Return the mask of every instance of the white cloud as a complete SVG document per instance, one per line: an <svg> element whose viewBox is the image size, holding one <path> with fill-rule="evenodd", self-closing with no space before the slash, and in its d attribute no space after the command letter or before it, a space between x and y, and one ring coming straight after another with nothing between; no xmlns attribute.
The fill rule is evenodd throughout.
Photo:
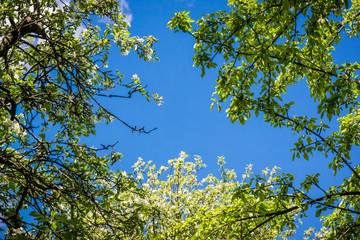
<svg viewBox="0 0 360 240"><path fill-rule="evenodd" d="M87 29L84 25L80 25L75 31L74 37L77 38L81 37L81 33Z"/></svg>
<svg viewBox="0 0 360 240"><path fill-rule="evenodd" d="M56 2L58 6L57 7L58 9L62 8L66 5L67 7L70 3L70 0L56 0Z"/></svg>
<svg viewBox="0 0 360 240"><path fill-rule="evenodd" d="M124 18L125 22L126 22L130 24L133 19L133 14L132 16L131 10L129 6L129 2L128 4L127 0L119 0L120 9L121 9L123 14L126 15L125 20Z"/></svg>
<svg viewBox="0 0 360 240"><path fill-rule="evenodd" d="M181 2L186 4L188 7L192 7L194 4L196 0L176 0L177 2Z"/></svg>

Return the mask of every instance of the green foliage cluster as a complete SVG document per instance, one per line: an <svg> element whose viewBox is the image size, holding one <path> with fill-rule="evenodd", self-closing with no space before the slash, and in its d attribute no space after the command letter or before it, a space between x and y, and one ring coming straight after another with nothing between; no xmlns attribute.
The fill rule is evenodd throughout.
<svg viewBox="0 0 360 240"><path fill-rule="evenodd" d="M329 239L353 239L360 235L359 201L360 166L355 159L351 159L352 148L359 146L359 106L358 97L360 88L358 75L360 67L359 62L345 62L341 64L336 63L333 57L333 51L343 38L357 39L359 33L360 1L337 0L317 1L301 0L297 1L291 0L228 0L229 10L205 15L194 24L188 12L178 12L167 25L176 32L182 31L190 34L196 42L194 46L194 65L201 68L203 77L207 68L218 68L218 73L212 106L217 105L220 112L221 106L229 103L226 113L231 122L244 124L252 115L264 117L264 121L275 127L286 127L298 137L293 149L293 159L302 157L309 160L316 151L329 159L329 167L335 176L344 167L352 173L339 185L324 189L318 179L318 174L309 175L297 189L292 177L284 176L283 183L275 195L287 201L293 201L295 206L291 208L283 207L283 214L300 208L303 213L300 217L305 216L309 206L317 206L316 217L321 217ZM283 99L289 87L297 84L302 81L306 81L310 94L316 105L318 114L315 116L295 115L293 109L294 102ZM330 128L327 123L336 117L338 121L338 129ZM321 197L315 195L317 191L323 192ZM272 210L266 214L272 217L271 212L281 212Z"/></svg>
<svg viewBox="0 0 360 240"><path fill-rule="evenodd" d="M141 216L146 224L142 237L137 235L137 239L267 239L274 239L279 236L285 238L295 232L287 229L295 225L295 212L291 212L276 219L277 227L269 228L270 224L276 222L269 221L264 217L269 209L278 209L280 205L290 207L292 203L281 200L283 199L268 198L267 195L274 192L273 186L277 180L276 173L276 167L271 170L267 169L263 171L263 175L252 178L251 164L247 166L246 172L242 177L242 182L238 181L234 170L225 169L225 161L223 157L218 157L218 164L221 175L220 180L211 174L200 180L198 172L206 166L200 157L196 156L193 162L189 162L185 153L181 152L179 158L169 160L167 167L163 166L157 169L151 161L146 163L141 158L134 165L134 176L139 182L141 189L146 192L142 199L136 194L128 195L132 202L144 204L142 205L150 211L142 212ZM258 211L258 215L253 215L254 210ZM252 182L256 178L256 187ZM261 185L261 189L257 187Z"/></svg>
<svg viewBox="0 0 360 240"><path fill-rule="evenodd" d="M101 232L101 238L107 239L131 235L141 230L138 217L137 209L129 206L114 196L123 191L138 191L135 180L120 172L110 172L109 167L121 158L121 154L111 150L112 145L100 148L90 147L80 142L80 138L95 134L95 123L101 121L110 122L117 119L135 131L146 132L146 130L134 128L102 106L101 99L106 97L129 98L135 93L140 93L148 99L152 98L160 104L162 99L156 95L150 96L135 74L130 81L126 81L123 75L107 70L107 62L110 46L116 45L124 56L134 49L140 58L148 61L156 60L155 51L151 48L156 39L151 36L140 38L131 36L129 32L129 24L125 22L118 2L114 0L57 1L53 0L16 0L12 1L1 1L0 8L0 184L0 211L1 231L6 230L5 239L15 238L24 239L76 239L77 237L95 239ZM101 29L97 24L101 19L106 22L105 29ZM106 93L117 86L119 95ZM101 155L100 150L110 150Z"/></svg>

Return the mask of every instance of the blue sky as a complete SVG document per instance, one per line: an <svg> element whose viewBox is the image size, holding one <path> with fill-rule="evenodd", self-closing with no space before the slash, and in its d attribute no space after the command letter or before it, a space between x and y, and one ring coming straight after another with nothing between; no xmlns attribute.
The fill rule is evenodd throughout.
<svg viewBox="0 0 360 240"><path fill-rule="evenodd" d="M165 26L176 11L191 11L190 16L194 19L200 18L202 14L210 13L227 8L227 0L159 0L155 1L141 0L131 0L122 3L131 21L131 33L136 36L152 35L160 40L154 47L161 62L144 62L138 59L133 53L128 56L123 56L114 48L109 59L109 68L116 68L128 78L136 73L144 83L148 84L148 90L164 97L164 104L160 107L154 102L147 103L140 95L128 100L113 100L104 102L108 109L130 124L149 129L157 127L157 130L149 134L143 134L131 133L131 130L117 122L106 126L102 124L98 125L97 136L89 141L95 145L100 143L109 144L119 141L116 147L124 156L123 161L115 166L123 170L131 171L130 167L140 156L146 161L151 160L159 167L167 164L168 160L177 157L180 151L184 151L191 156L200 155L209 167L202 172L203 176L217 172L217 156L224 156L227 162L227 167L236 171L240 177L244 171L246 164L254 164L254 173L259 173L266 167L270 168L275 165L281 167L281 172L288 172L293 174L300 180L307 174L320 172L325 186L334 184L350 173L345 170L334 179L327 166L330 160L325 158L319 154L310 158L310 162L300 158L292 162L290 149L297 139L288 128L275 129L264 123L261 117L251 119L243 126L238 123L231 124L224 111L210 110L211 95L214 91L217 70L208 71L204 78L200 78L200 69L194 68L192 61L194 40L188 35L183 33L173 33ZM302 82L290 88L286 96L296 101L296 115L305 114L311 116L316 112L316 106L310 98L306 83ZM354 61L355 53L349 50L349 42L340 46L335 53L336 60L340 62L344 60ZM304 224L303 229L313 226L319 226L314 219L309 218ZM336 126L336 118L330 124ZM354 152L353 157L359 157L358 153ZM296 237L301 238L302 234Z"/></svg>
<svg viewBox="0 0 360 240"><path fill-rule="evenodd" d="M291 171L298 164L304 167L314 166L314 160L309 162L300 160L292 162L289 150L296 139L287 128L275 129L264 123L261 117L250 119L244 127L238 123L232 124L227 120L225 111L210 110L211 95L214 91L217 69L208 71L204 78L200 78L200 69L194 68L192 60L194 40L188 35L183 33L173 33L165 26L175 12L184 10L191 12L190 16L194 19L201 17L201 13L208 13L227 8L227 1L193 0L150 1L140 0L129 1L127 12L132 14L131 33L136 36L152 35L160 40L154 47L161 62L144 62L138 59L134 53L122 57L115 47L109 59L110 68L116 68L128 78L136 73L144 83L148 85L148 90L164 97L164 104L160 107L154 102L147 103L140 95L128 100L119 100L113 99L105 103L108 108L124 120L133 125L140 127L145 126L148 130L157 126L157 130L149 134L141 134L133 133L127 128L116 122L103 128L100 123L94 143L120 141L116 148L125 155L123 164L127 166L127 161L133 162L139 157L153 161L158 164L163 164L169 159L176 157L180 151L185 151L190 155L201 155L210 168L215 166L217 156L224 155L228 161L229 168L233 168L242 173L246 164L251 163L259 170L267 166L279 165L285 171ZM308 96L309 91L304 83L290 88L286 96L296 101L297 114L311 114L316 112L316 106ZM307 173L306 169L297 169L298 174Z"/></svg>
<svg viewBox="0 0 360 240"><path fill-rule="evenodd" d="M138 95L134 99L106 102L110 109L124 120L137 126L144 126L148 129L158 126L158 129L150 134L131 134L129 130L116 123L106 127L107 131L98 130L96 142L103 138L110 142L110 138L119 140L118 150L125 155L124 161L132 161L140 156L146 159L162 164L169 159L177 156L180 151L185 151L190 155L201 155L210 167L215 164L217 156L224 155L228 160L229 167L238 169L241 173L247 163L252 163L260 168L276 164L279 161L270 156L276 156L276 159L285 158L291 156L288 150L291 146L292 134L284 129L272 129L259 118L250 120L246 126L230 123L224 111L218 114L217 110L210 111L211 95L214 91L217 70L210 70L204 78L200 78L200 70L192 66L193 47L194 41L189 35L181 33L174 34L166 28L166 24L175 12L184 10L191 11L191 16L195 19L199 18L202 13L208 13L227 8L227 1L139 1L130 1L129 5L132 17L131 26L131 33L138 36L153 35L160 40L154 47L161 62L143 62L137 59L136 55L122 56L114 49L109 60L109 66L117 68L129 78L136 73L144 83L148 84L148 90L155 92L164 97L164 104L159 107L154 103L148 103Z"/></svg>

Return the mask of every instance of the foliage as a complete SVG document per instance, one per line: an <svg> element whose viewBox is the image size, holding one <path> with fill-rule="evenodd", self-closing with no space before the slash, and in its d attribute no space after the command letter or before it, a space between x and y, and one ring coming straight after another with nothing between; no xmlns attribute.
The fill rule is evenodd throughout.
<svg viewBox="0 0 360 240"><path fill-rule="evenodd" d="M220 180L211 174L199 181L199 171L206 167L201 158L197 155L193 162L189 162L185 153L181 152L179 158L169 160L167 167L163 166L158 169L151 161L145 163L140 157L134 166L134 174L145 193L142 199L136 194L124 195L136 204L143 205L142 209L148 209L141 214L142 221L147 222L142 236L138 235L135 239L274 239L278 236L286 237L292 235L294 231L285 231L286 228L291 228L295 226L295 216L294 212L283 215L279 218L269 221L260 215L265 213L267 209L276 209L280 206L291 206L291 204L279 198L268 198L267 194L274 192L277 179L276 174L276 167L270 171L266 169L261 176L254 176L257 180L253 183L249 182L252 175L251 169L252 165L248 165L240 183L234 171L225 168L225 161L223 157L218 158L219 169L222 176ZM232 200L235 189L241 189L241 197ZM268 228L273 221L277 221L278 228ZM263 184L261 188L253 186L256 181L256 186ZM258 213L255 218L254 212Z"/></svg>
<svg viewBox="0 0 360 240"><path fill-rule="evenodd" d="M156 60L152 46L156 39L151 36L142 38L129 36L129 24L125 22L119 4L116 0L18 0L6 1L2 0L0 6L0 180L0 215L1 231L5 231L5 238L35 239L74 239L78 236L94 238L101 232L103 238L107 239L132 235L142 229L136 206L129 207L126 202L121 201L116 197L123 191L139 192L133 179L122 172L109 172L109 166L120 159L121 154L110 150L114 145L99 148L89 147L79 138L95 134L95 124L100 121L110 122L116 119L128 126L132 131L149 132L143 129L134 128L102 106L101 99L109 97L120 98L129 98L135 93L140 93L148 99L153 98L161 105L161 98L156 95L150 96L135 74L129 82L125 83L124 76L106 69L110 45L117 45L123 55L127 55L132 49L144 60ZM117 86L119 94L115 95L107 92ZM109 150L101 155L100 150Z"/></svg>
<svg viewBox="0 0 360 240"><path fill-rule="evenodd" d="M319 181L318 174L308 175L299 188L296 188L292 178L285 177L281 192L274 194L281 198L291 200L295 203L296 207L288 208L284 206L279 210L268 209L266 214L270 220L275 214L280 215L300 209L306 214L308 207L313 205L317 207L316 218L322 215L325 238L336 239L353 239L360 235L360 191L360 165L351 156L353 149L359 145L360 114L358 98L360 88L358 74L360 67L359 62L345 62L338 64L332 55L337 45L343 40L357 38L359 34L360 4L359 0L329 0L325 1L311 0L263 0L228 0L229 10L205 15L194 24L188 12L178 12L167 25L176 32L181 31L190 34L196 42L194 46L194 65L201 68L203 77L207 68L219 68L212 107L216 104L221 111L221 105L228 104L227 115L231 122L239 121L242 125L253 115L261 115L272 127L288 127L298 138L293 147L293 159L302 157L309 160L315 152L319 152L329 159L329 167L335 175L345 167L351 173L343 180L342 184L325 189ZM295 84L306 82L317 108L317 114L310 116L294 114L294 102L288 100L291 96L284 97L289 87L296 88ZM336 117L339 123L326 124Z"/></svg>

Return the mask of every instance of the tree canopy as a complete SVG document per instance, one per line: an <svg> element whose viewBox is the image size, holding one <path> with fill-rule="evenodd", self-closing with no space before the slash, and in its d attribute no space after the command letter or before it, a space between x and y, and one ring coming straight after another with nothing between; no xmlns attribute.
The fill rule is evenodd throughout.
<svg viewBox="0 0 360 240"><path fill-rule="evenodd" d="M218 72L212 107L217 104L219 111L223 105L228 106L226 112L230 121L244 124L252 115L264 117L264 121L275 127L286 127L298 137L292 149L293 159L302 157L308 160L316 161L312 156L316 151L329 159L329 167L335 175L344 168L351 173L338 185L324 189L319 182L319 174L308 175L301 185L296 188L292 174L283 176L276 194L269 193L268 198L276 197L294 203L293 207L280 206L265 213L254 211L254 215L265 217L270 220L292 211L301 210L300 218L306 215L309 206L317 206L316 217L322 216L326 238L335 239L353 239L360 234L359 203L360 165L351 157L353 149L359 145L359 107L358 96L360 88L358 74L360 67L359 62L349 62L337 63L333 56L334 51L344 38L357 40L359 29L360 1L335 0L325 1L229 0L228 4L230 9L205 15L194 24L188 12L178 12L167 25L175 31L188 33L195 39L193 64L201 68L203 77L209 68L217 68ZM293 110L296 103L288 100L291 96L286 95L288 88L306 80L310 95L317 107L317 113L313 116L299 115ZM339 124L333 123L335 117Z"/></svg>
<svg viewBox="0 0 360 240"><path fill-rule="evenodd" d="M112 150L112 146L90 147L79 138L95 134L95 123L101 121L110 122L117 119L133 131L142 132L152 131L133 127L113 114L102 105L102 98L129 98L135 93L141 93L148 101L151 97L161 104L161 98L156 95L151 96L142 85L137 74L127 81L119 71L113 72L107 69L110 46L117 45L121 54L126 55L132 50L136 51L140 58L148 61L156 60L155 52L151 47L157 40L153 37L132 37L129 32L129 25L124 19L119 4L116 0L86 1L36 0L1 1L0 10L0 144L0 218L6 238L41 239L74 239L78 236L94 238L100 229L105 229L102 238L129 236L142 228L135 208L128 207L113 197L125 189L137 190L134 180L120 171L116 173L109 171L109 167L121 158L121 154ZM118 95L108 91L116 87ZM100 150L109 150L103 155Z"/></svg>
<svg viewBox="0 0 360 240"><path fill-rule="evenodd" d="M187 33L195 40L193 64L201 69L201 77L211 68L218 70L211 108L217 106L219 112L224 105L230 122L245 124L253 115L260 116L274 128L288 128L295 137L292 159L301 158L314 162L319 154L328 159L330 173L338 177L340 172L349 174L337 184L325 188L317 172L308 175L299 183L291 173L276 174L277 167L263 169L262 174L253 174L251 163L239 180L234 170L226 170L224 157L217 158L221 178L209 175L199 181L199 171L206 166L198 156L191 163L184 152L158 169L150 162L144 162L141 158L134 164L132 174L119 170L111 171L111 166L120 160L123 155L114 150L115 144L88 147L85 138L96 134L95 123L119 121L132 132L149 133L154 129L136 128L102 104L105 99L129 99L136 93L161 105L163 99L156 94L149 93L136 74L127 78L118 70L110 71L108 60L111 48L116 47L123 56L132 51L145 61L158 60L152 47L157 40L153 36L137 37L130 34L130 26L117 0L1 0L0 9L0 232L7 239L267 239L286 238L293 235L312 207L316 208L315 217L322 221L322 229L317 233L311 228L304 232L305 239L354 239L360 235L360 166L352 155L359 144L360 114L358 96L360 89L358 62L339 62L334 57L334 51L343 40L357 39L359 31L360 2L344 0L228 0L228 9L205 15L195 22L188 12L178 12L167 25L174 31ZM302 84L306 85L318 113L297 114L297 103L291 100L290 89Z"/></svg>
<svg viewBox="0 0 360 240"><path fill-rule="evenodd" d="M188 161L187 153L181 152L179 157L168 161L168 166L161 166L158 170L151 161L146 163L140 158L134 165L134 176L139 182L141 189L146 192L142 198L135 194L126 195L135 203L142 203L148 211L142 213L141 217L146 224L143 234L138 235L136 239L260 239L274 239L279 236L285 238L292 235L294 231L287 229L286 226L294 226L296 212L291 212L276 219L277 223L275 228L263 223L264 218L260 217L256 218L252 216L252 208L263 212L267 209L275 208L279 204L291 206L291 203L271 198L266 198L266 195L275 191L270 187L276 179L276 166L271 171L267 169L260 175L253 176L251 163L247 167L240 182L234 170L225 169L225 157L218 157L218 165L221 175L220 179L211 174L199 180L199 172L206 167L200 156L195 156L194 161ZM252 189L252 178L262 178L269 184L260 189ZM232 198L237 188L243 189L243 194L241 198ZM262 197L261 204L256 200L258 196ZM254 190L260 194L253 194Z"/></svg>

